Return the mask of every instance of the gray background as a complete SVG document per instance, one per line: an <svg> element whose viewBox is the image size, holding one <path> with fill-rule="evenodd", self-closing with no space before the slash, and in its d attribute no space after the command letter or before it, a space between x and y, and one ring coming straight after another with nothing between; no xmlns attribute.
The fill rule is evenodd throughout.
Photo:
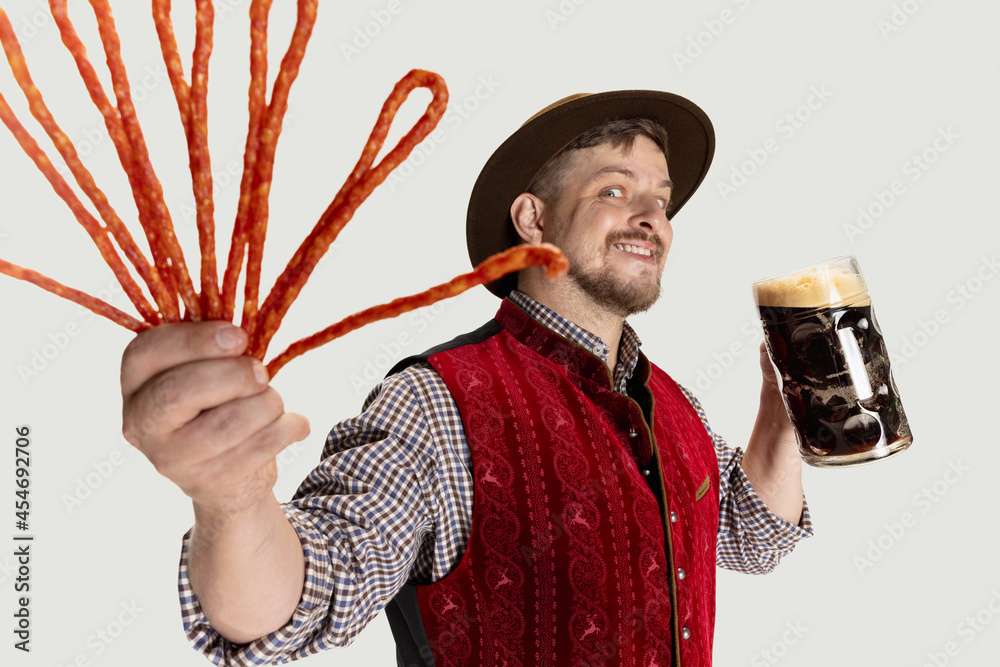
<svg viewBox="0 0 1000 667"><path fill-rule="evenodd" d="M652 87L682 93L703 107L715 122L719 143L714 166L701 190L676 219L662 302L635 321L648 355L701 397L716 429L736 445L746 441L755 414L759 377L750 282L834 255L855 254L866 272L916 441L910 451L885 463L842 471L805 470L805 482L817 532L767 578L719 572L715 661L719 665L995 665L1000 644L1000 575L995 572L996 375L997 267L998 54L994 44L1000 9L988 2L726 0L707 3L614 2L605 0L485 3L398 0L391 15L386 2L324 3L279 144L264 279L269 285L350 170L391 85L412 66L435 70L447 78L452 98L442 141L401 179L380 188L360 210L289 314L272 350L367 306L430 286L466 270L463 211L479 166L508 134L540 107L573 92ZM0 361L0 542L13 544L13 428L26 423L32 428L33 650L29 657L11 648L10 620L14 605L11 547L0 547L0 615L5 638L0 661L29 665L200 665L180 630L174 584L179 538L192 521L188 501L120 437L119 358L131 334L34 288L5 278L0 283L3 352ZM277 496L286 499L316 460L329 425L357 411L369 384L365 372L474 327L492 315L496 299L480 288L434 309L371 326L292 363L274 381L288 408L310 417L313 436L282 454ZM0 134L0 256L96 294L113 280L92 245L5 131ZM114 2L143 126L190 262L197 257L186 156L174 101L162 67L147 2ZM135 218L124 177L42 1L2 3L22 39L37 84L124 218ZM241 159L246 119L248 0L218 2L210 107L213 169ZM311 661L392 665L392 642L381 617L350 648ZM220 239L228 238L238 187L222 174L215 180ZM292 3L277 3L272 13L272 74L292 29ZM95 61L101 61L87 2L70 3ZM193 2L173 3L183 52L190 52ZM0 68L0 91L28 118L7 68ZM409 127L429 97L422 92L399 115L396 128ZM760 167L746 162L771 139L777 148ZM367 27L375 36L355 54L343 51ZM879 212L878 203L896 179L901 194ZM856 226L859 208L882 213L865 228ZM735 191L721 192L736 171L749 174ZM117 632L118 617L131 623L108 644L97 632ZM935 160L914 172L913 155ZM131 308L117 292L112 302Z"/></svg>

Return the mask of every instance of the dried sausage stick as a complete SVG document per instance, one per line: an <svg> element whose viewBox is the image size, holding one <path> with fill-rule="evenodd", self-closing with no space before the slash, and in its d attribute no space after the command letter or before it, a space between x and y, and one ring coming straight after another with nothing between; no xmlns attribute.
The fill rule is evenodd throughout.
<svg viewBox="0 0 1000 667"><path fill-rule="evenodd" d="M249 211L255 167L266 101L267 55L267 26L271 0L252 0L250 11L251 34L250 63L251 78L248 95L249 120L238 208L226 269L223 279L222 296L223 308L222 319L232 322L235 306L235 298L239 276L243 266L248 233Z"/></svg>
<svg viewBox="0 0 1000 667"><path fill-rule="evenodd" d="M268 203L275 152L287 106L288 95L292 84L296 78L316 19L318 0L298 0L296 27L274 83L263 125L261 138L255 163L255 173L250 204L250 218L247 242L247 271L246 275L242 327L252 336L256 322L262 257L268 219Z"/></svg>
<svg viewBox="0 0 1000 667"><path fill-rule="evenodd" d="M162 186L151 165L147 149L131 98L127 73L121 54L120 42L113 16L108 0L89 0L95 13L99 32L118 103L118 109L126 135L132 148L135 171L144 186L142 195L148 203L149 210L155 213L152 221L153 229L147 230L151 249L155 263L165 280L167 275L171 276L168 286L172 283L185 305L187 319L201 319L200 305L191 282L181 249L174 233L172 221L164 200Z"/></svg>
<svg viewBox="0 0 1000 667"><path fill-rule="evenodd" d="M422 70L412 70L398 82L384 104L367 143L354 170L307 238L303 241L268 295L257 318L257 331L252 335L248 353L262 360L269 343L288 309L299 293L316 265L359 206L396 166L406 159L415 146L432 131L446 110L448 95L443 79L435 73ZM372 169L370 165L381 148L397 110L413 89L419 87L429 87L434 96L422 117L385 157Z"/></svg>
<svg viewBox="0 0 1000 667"><path fill-rule="evenodd" d="M153 263L160 277L170 302L170 314L166 321L176 321L180 319L180 311L177 302L178 296L176 276L165 248L159 216L145 179L143 170L137 165L132 143L132 137L127 131L118 106L112 107L92 66L86 59L86 50L73 29L68 16L64 17L65 31L56 12L56 3L50 0L50 5L59 24L65 45L68 30L72 31L76 47L83 56L84 66L72 47L77 64L95 104L100 109L124 170L126 172L138 213L138 218L150 249ZM117 103L120 102L117 79L112 76L112 86ZM111 58L107 54L108 49L105 45L105 59L110 68ZM98 11L95 6L99 29L103 29ZM112 23L112 33L117 37Z"/></svg>
<svg viewBox="0 0 1000 667"><path fill-rule="evenodd" d="M213 186L207 135L207 100L208 64L212 49L214 9L210 0L197 0L195 46L192 58L192 80L190 86L185 79L170 16L170 0L153 0L153 16L163 56L177 103L188 147L190 169L197 214L197 223L201 261L201 302L203 319L219 319L222 313L216 264Z"/></svg>
<svg viewBox="0 0 1000 667"><path fill-rule="evenodd" d="M464 274L419 294L396 299L388 303L366 309L348 317L319 332L294 343L266 364L271 378L290 360L300 355L372 322L393 317L459 294L477 285L488 283L514 271L518 271L528 266L545 265L547 279L555 280L564 276L568 269L568 262L562 253L554 246L547 244L540 246L516 246L486 259L470 273Z"/></svg>
<svg viewBox="0 0 1000 667"><path fill-rule="evenodd" d="M69 207L77 219L94 241L103 258L116 276L132 303L147 321L154 324L160 322L160 317L144 297L140 289L117 253L107 235L107 230L90 214L52 164L42 149L21 124L11 110L4 97L0 94L0 119L11 132L23 150L33 161L52 186L56 193ZM0 9L0 17L6 20L6 15Z"/></svg>
<svg viewBox="0 0 1000 667"><path fill-rule="evenodd" d="M188 146L190 168L197 213L197 223L201 256L202 315L204 319L219 319L222 313L216 262L213 187L207 135L207 100L208 64L212 49L214 10L210 0L197 0L195 49L192 58L192 78L190 86L184 78L170 17L170 0L153 0L154 17L163 55L177 102Z"/></svg>
<svg viewBox="0 0 1000 667"><path fill-rule="evenodd" d="M31 78L18 43L6 14L0 9L0 39L13 75L28 102L31 113L45 130L82 189L95 205L109 227L116 227L131 239L125 227L90 174L80 160L73 144L55 121ZM100 224L81 204L71 189L57 172L41 148L20 123L6 102L0 97L4 122L23 149L70 207L93 240L137 309L147 321L159 322L159 316L146 299L122 262L108 236L108 229ZM140 259L142 254L135 249Z"/></svg>
<svg viewBox="0 0 1000 667"><path fill-rule="evenodd" d="M142 185L133 176L131 147L128 143L117 110L110 104L95 70L87 57L86 49L68 18L66 0L50 0L50 7L64 44L73 57L85 85L93 102L104 118L109 135L115 147L124 171L127 175L138 207ZM167 289L156 267L151 265L138 247L127 227L115 215L112 219L103 218L119 246L145 282L161 314L166 321L179 321L179 312L176 299ZM146 213L140 210L140 220L147 219Z"/></svg>
<svg viewBox="0 0 1000 667"><path fill-rule="evenodd" d="M235 229L226 279L235 265L234 281L238 281L244 247L248 248L245 323L260 356L314 267L361 203L438 123L447 106L447 91L441 78L432 73L414 69L398 83L384 105L357 165L269 295L260 313L255 311L275 149L286 109L288 92L297 75L315 20L318 0L299 0L297 25L266 108L266 29L271 0L253 0L251 7L251 82L249 96L250 119L240 205L243 221ZM161 277L164 292L176 285L186 306L185 318L217 317L228 309L218 289L214 267L214 244L205 245L214 235L206 114L208 60L211 54L213 9L210 0L196 0L196 40L191 83L185 82L169 16L170 0L153 0L154 18L185 130L196 200L199 205L199 234L203 258L201 303L194 293L163 197L162 188L152 168L131 99L119 42L108 0L91 0L119 105L113 109L66 14L65 0L50 0L64 41L75 60L93 101L104 117L131 183L141 185L137 204L149 221L147 237L158 264L167 269ZM521 246L491 257L471 272L422 293L364 310L290 347L268 365L273 374L293 357L368 323L425 306L530 265L544 264L549 278L565 275L569 263L554 246ZM159 315L144 299L107 237L108 230L90 216L0 96L0 117L92 235L110 267L124 272L123 284L149 322L141 322L102 301L31 270L0 260L0 271L74 301L136 332L158 322ZM110 206L80 161L73 146L52 119L31 81L7 17L0 9L0 18L6 26L5 52L33 111L99 209ZM378 164L372 167L399 107L416 86L430 88L434 97L419 121ZM117 215L112 217L131 240Z"/></svg>
<svg viewBox="0 0 1000 667"><path fill-rule="evenodd" d="M78 290L66 286L50 278L30 269L0 259L0 272L13 278L31 283L62 298L72 301L113 322L138 333L151 327L152 323L139 321L104 301Z"/></svg>
<svg viewBox="0 0 1000 667"><path fill-rule="evenodd" d="M172 22L170 17L171 5L171 0L152 0L152 16L159 41L163 58L181 117L186 138L189 134L190 104L190 87L183 74L183 66L177 45Z"/></svg>
<svg viewBox="0 0 1000 667"><path fill-rule="evenodd" d="M192 74L190 108L190 127L189 150L191 154L193 187L197 210L197 221L201 254L201 281L204 319L218 319L222 313L216 257L213 188L213 181L208 143L207 105L208 65L213 46L213 32L214 10L211 0L197 0L196 19L196 39L192 62Z"/></svg>

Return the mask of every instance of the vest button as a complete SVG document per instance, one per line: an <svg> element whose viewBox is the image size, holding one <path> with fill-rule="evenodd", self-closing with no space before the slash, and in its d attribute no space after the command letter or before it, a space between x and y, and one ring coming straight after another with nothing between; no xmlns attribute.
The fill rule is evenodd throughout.
<svg viewBox="0 0 1000 667"><path fill-rule="evenodd" d="M671 513L670 511L670 519L671 523L676 523L678 519L678 515L677 513L672 511Z"/></svg>
<svg viewBox="0 0 1000 667"><path fill-rule="evenodd" d="M691 634L690 630L686 627L684 627L682 631L682 638L686 640L690 638Z"/></svg>
<svg viewBox="0 0 1000 667"><path fill-rule="evenodd" d="M633 439L637 437L638 436L638 432L635 428L631 428L628 432L628 436Z"/></svg>
<svg viewBox="0 0 1000 667"><path fill-rule="evenodd" d="M640 474L644 477L649 477L650 473L651 475L651 470L647 468L644 468L640 470Z"/></svg>
<svg viewBox="0 0 1000 667"><path fill-rule="evenodd" d="M678 579L682 580L684 579L686 575L685 571L681 568L678 568L677 573Z"/></svg>

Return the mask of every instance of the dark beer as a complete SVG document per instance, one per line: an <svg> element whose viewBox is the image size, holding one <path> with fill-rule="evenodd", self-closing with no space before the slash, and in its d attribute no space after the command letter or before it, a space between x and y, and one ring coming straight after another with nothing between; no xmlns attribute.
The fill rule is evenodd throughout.
<svg viewBox="0 0 1000 667"><path fill-rule="evenodd" d="M807 271L755 285L755 292L769 354L777 370L786 408L797 433L801 453L808 463L819 466L853 465L881 458L906 448L912 439L890 370L888 354L881 331L874 316L863 277L838 268L825 267L827 272Z"/></svg>
<svg viewBox="0 0 1000 667"><path fill-rule="evenodd" d="M870 305L822 309L767 307L760 308L768 348L780 375L783 397L798 434L800 446L807 457L841 457L883 450L886 456L905 438L909 438L909 429L890 370L887 350Z"/></svg>

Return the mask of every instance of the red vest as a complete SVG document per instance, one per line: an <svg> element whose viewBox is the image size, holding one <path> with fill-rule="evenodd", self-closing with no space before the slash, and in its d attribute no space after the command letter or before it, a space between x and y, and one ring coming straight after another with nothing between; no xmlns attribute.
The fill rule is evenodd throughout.
<svg viewBox="0 0 1000 667"><path fill-rule="evenodd" d="M483 341L432 354L428 359L444 380L459 406L471 452L475 491L471 538L461 562L443 580L417 588L417 601L436 667L569 665L706 667L712 663L719 472L714 447L701 421L674 381L641 356L628 398L613 391L610 372L601 359L547 329L506 300L495 318L503 329Z"/></svg>

